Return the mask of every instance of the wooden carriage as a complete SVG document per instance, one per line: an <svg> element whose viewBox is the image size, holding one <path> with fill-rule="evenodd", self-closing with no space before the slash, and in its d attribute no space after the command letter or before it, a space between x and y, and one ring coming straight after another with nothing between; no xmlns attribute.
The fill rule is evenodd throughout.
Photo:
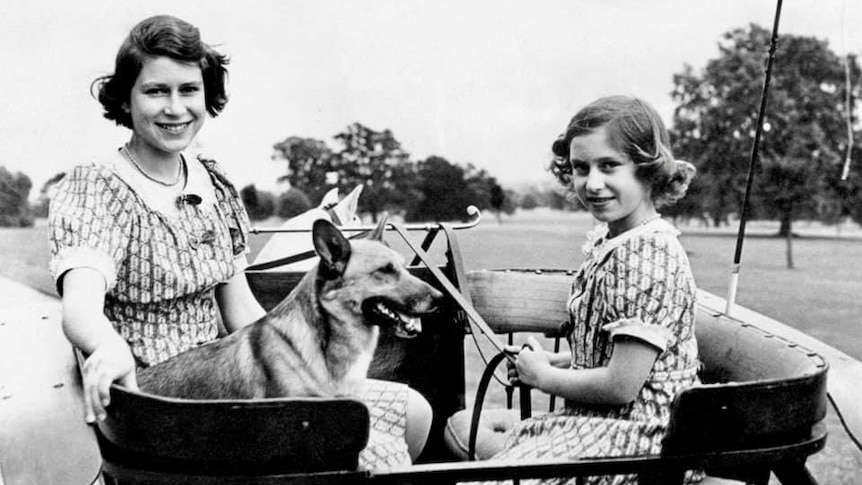
<svg viewBox="0 0 862 485"><path fill-rule="evenodd" d="M272 399L252 401L190 401L145 395L114 386L108 417L91 431L81 421L80 384L69 345L53 331L45 352L35 358L53 352L55 391L50 409L54 411L40 426L55 426L66 434L60 441L77 446L55 461L32 482L22 479L34 475L34 462L44 466L49 458L36 461L18 451L5 455L0 467L5 483L57 483L56 476L100 476L107 483L255 483L426 482L629 474L639 474L641 483L680 483L684 469L705 469L710 475L766 484L772 471L782 483L817 483L805 467L806 459L823 448L826 437L822 421L826 413L828 365L822 356L768 328L772 321L747 311L745 321L723 315L719 298L701 292L697 318L697 335L704 367L701 377L704 383L680 393L673 403L671 424L660 455L563 461L507 462L458 462L442 438L446 418L466 405L464 342L477 316L495 333L538 332L553 336L566 317L562 303L567 296L571 276L563 271L513 270L464 272L455 232L444 224L425 227L425 238L419 247L408 242L415 255L410 270L451 295L441 310L423 322L423 335L408 341L384 335L370 374L374 377L405 382L426 396L436 413L429 442L417 465L400 469L380 471L356 470L356 459L368 436L368 410L352 399ZM272 307L294 286L302 274L280 271L257 271L252 268L246 275L263 306ZM3 430L3 451L31 441L25 435L34 425L32 420ZM440 262L429 262L426 252L436 239L446 246ZM29 415L27 407L6 407L6 422ZM46 319L57 319L56 308Z"/></svg>

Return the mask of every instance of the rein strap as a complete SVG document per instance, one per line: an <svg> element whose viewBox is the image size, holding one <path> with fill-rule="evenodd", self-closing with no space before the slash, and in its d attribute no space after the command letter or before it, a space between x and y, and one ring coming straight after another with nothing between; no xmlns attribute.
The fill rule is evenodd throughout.
<svg viewBox="0 0 862 485"><path fill-rule="evenodd" d="M515 361L514 355L505 351L505 347L497 338L495 333L474 308L464 297L461 293L449 280L430 260L428 254L409 239L405 230L398 225L393 223L389 223L422 262L449 295L467 315L469 318L492 345L500 352L505 354L507 359L513 362Z"/></svg>

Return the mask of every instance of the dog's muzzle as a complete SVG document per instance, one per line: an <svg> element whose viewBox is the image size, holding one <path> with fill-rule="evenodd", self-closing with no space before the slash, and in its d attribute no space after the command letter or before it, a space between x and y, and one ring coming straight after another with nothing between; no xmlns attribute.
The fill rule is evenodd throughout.
<svg viewBox="0 0 862 485"><path fill-rule="evenodd" d="M387 299L383 298L372 298L365 301L362 306L362 311L369 323L393 329L396 336L403 338L412 338L418 335L422 330L421 321L419 317L406 311Z"/></svg>

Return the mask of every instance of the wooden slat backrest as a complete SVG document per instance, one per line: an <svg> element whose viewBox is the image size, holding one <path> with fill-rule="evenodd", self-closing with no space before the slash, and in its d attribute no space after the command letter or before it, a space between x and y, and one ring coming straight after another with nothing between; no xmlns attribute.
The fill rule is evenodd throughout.
<svg viewBox="0 0 862 485"><path fill-rule="evenodd" d="M704 383L678 395L672 411L674 418L668 437L668 450L718 450L736 446L757 445L809 433L812 425L824 418L826 409L826 362L816 354L785 340L760 330L754 325L737 321L699 308L696 317L696 335L703 368L701 374ZM554 336L559 334L560 325L569 319L565 306L573 276L571 272L548 270L518 271L495 271L481 270L468 273L474 307L496 332L538 332Z"/></svg>
<svg viewBox="0 0 862 485"><path fill-rule="evenodd" d="M120 469L147 470L162 473L257 476L329 470L354 470L357 465L358 454L368 440L369 416L366 406L361 402L351 399L295 398L251 400L194 401L159 397L125 390L115 385L111 389L112 401L106 420L98 423L96 432L107 471L114 464Z"/></svg>

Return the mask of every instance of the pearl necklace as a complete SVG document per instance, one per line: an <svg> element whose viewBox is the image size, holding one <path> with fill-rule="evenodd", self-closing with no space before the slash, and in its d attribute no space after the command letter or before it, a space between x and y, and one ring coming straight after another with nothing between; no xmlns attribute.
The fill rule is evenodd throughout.
<svg viewBox="0 0 862 485"><path fill-rule="evenodd" d="M660 212L655 214L647 217L627 229L616 234L612 235L609 226L606 234L607 239L612 239L617 237L630 231L632 231L648 224L656 220L661 218ZM586 242L589 243L589 241Z"/></svg>
<svg viewBox="0 0 862 485"><path fill-rule="evenodd" d="M177 174L175 178L172 182L166 182L155 178L146 172L136 159L133 156L128 148L128 144L126 144L120 149L123 153L133 165L143 176L152 181L166 187L175 187L180 181L183 174L183 168L182 157L181 162L178 166Z"/></svg>
<svg viewBox="0 0 862 485"><path fill-rule="evenodd" d="M661 214L657 214L659 213L653 215L646 218L634 226L635 227L643 226L657 219L661 218Z"/></svg>

